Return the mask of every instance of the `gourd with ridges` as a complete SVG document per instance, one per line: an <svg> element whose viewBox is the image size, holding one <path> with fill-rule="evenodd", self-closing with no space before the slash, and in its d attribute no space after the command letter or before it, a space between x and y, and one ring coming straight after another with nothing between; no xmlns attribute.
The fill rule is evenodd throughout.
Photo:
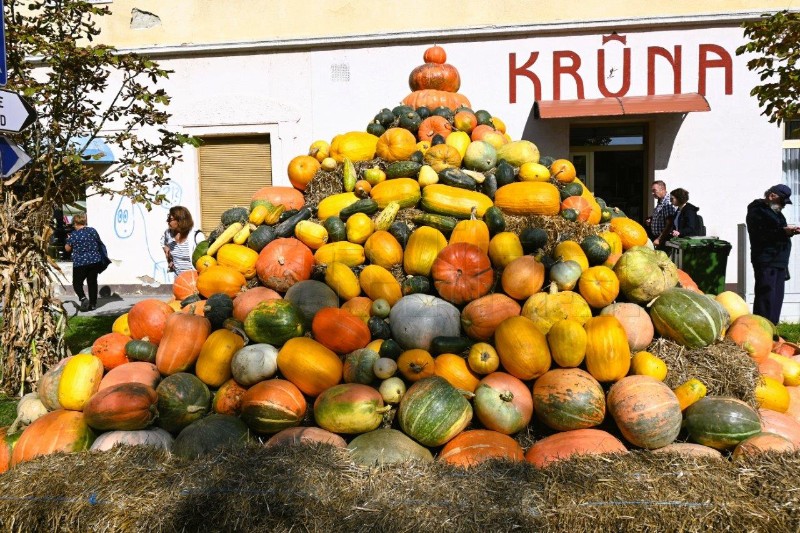
<svg viewBox="0 0 800 533"><path fill-rule="evenodd" d="M701 348L709 345L719 338L727 322L727 318L721 305L709 297L681 288L672 288L661 294L650 307L650 316L656 331L662 336L670 339L684 346L692 348Z"/></svg>
<svg viewBox="0 0 800 533"><path fill-rule="evenodd" d="M762 428L758 413L745 403L737 399L728 397L706 396L687 408L684 417L684 425L692 441L720 450L732 449L740 442L760 432Z"/></svg>
<svg viewBox="0 0 800 533"><path fill-rule="evenodd" d="M425 446L438 446L446 443L463 430L471 421L473 413L472 407L462 394L444 379L436 375L418 381L411 386L401 400L398 412L398 417L402 431Z"/></svg>

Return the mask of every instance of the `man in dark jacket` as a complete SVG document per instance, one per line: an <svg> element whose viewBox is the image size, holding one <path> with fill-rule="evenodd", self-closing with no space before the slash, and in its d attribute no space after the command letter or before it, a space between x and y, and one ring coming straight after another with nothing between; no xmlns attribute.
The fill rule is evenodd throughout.
<svg viewBox="0 0 800 533"><path fill-rule="evenodd" d="M790 237L800 233L798 226L787 226L787 221L781 212L784 206L791 203L791 189L786 185L780 184L771 187L764 193L764 198L756 199L748 205L746 220L751 249L751 260L755 275L755 295L753 313L764 317L777 324L779 320L783 301L785 280L789 278L788 266L791 249Z"/></svg>

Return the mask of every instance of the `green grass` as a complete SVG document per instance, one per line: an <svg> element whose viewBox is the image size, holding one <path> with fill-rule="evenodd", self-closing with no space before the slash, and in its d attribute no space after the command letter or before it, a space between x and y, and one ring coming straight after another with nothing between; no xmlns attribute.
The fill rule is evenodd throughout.
<svg viewBox="0 0 800 533"><path fill-rule="evenodd" d="M800 323L778 323L777 328L779 335L785 339L790 342L796 343L800 342Z"/></svg>
<svg viewBox="0 0 800 533"><path fill-rule="evenodd" d="M12 424L16 417L16 410L17 400L15 399L9 398L3 394L0 394L0 427L5 427Z"/></svg>

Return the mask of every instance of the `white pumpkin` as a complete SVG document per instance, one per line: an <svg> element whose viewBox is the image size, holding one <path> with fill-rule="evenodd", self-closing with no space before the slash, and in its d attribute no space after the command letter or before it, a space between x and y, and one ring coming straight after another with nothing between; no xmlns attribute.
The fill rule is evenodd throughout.
<svg viewBox="0 0 800 533"><path fill-rule="evenodd" d="M21 427L27 426L48 412L47 408L40 399L38 392L32 392L23 396L17 405L16 411L17 416L7 432L10 434L15 432Z"/></svg>
<svg viewBox="0 0 800 533"><path fill-rule="evenodd" d="M244 387L249 387L259 382L272 377L277 372L277 360L278 350L274 346L263 343L246 345L236 352L233 357L231 364L232 375L237 383Z"/></svg>
<svg viewBox="0 0 800 533"><path fill-rule="evenodd" d="M403 297L395 303L391 310L389 317L392 337L405 350L417 348L429 350L432 339L438 336L460 336L460 312L454 305L440 298L431 295L415 293Z"/></svg>
<svg viewBox="0 0 800 533"><path fill-rule="evenodd" d="M109 450L116 446L148 446L161 449L170 452L174 443L174 439L166 430L159 428L149 428L151 429L125 431L121 430L106 432L97 437L89 450L96 451L104 451Z"/></svg>

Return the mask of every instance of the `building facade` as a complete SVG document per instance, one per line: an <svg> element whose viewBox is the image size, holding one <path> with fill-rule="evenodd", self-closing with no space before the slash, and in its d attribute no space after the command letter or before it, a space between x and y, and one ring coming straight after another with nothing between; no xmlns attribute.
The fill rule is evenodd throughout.
<svg viewBox="0 0 800 533"><path fill-rule="evenodd" d="M251 193L265 185L289 185L285 168L293 156L305 153L313 141L364 128L381 108L393 108L409 93L408 76L430 44L440 44L461 76L461 91L476 109L485 109L504 120L511 138L533 140L543 154L571 158L593 192L640 221L653 206L648 191L653 180L665 180L668 189L686 188L705 221L707 232L733 244L725 281L740 288L752 301L752 276L748 261L737 261L740 250L748 251L738 226L744 222L746 205L775 183L784 182L800 193L797 141L785 141L785 129L769 123L749 92L759 81L734 50L745 42L740 23L769 11L791 8L790 2L766 1L687 2L683 1L579 3L571 10L556 2L499 1L491 6L473 1L441 1L434 9L423 2L209 0L180 2L180 8L151 0L114 0L106 3L114 13L103 21L100 41L151 56L173 72L165 87L172 98L170 127L203 138L203 147L185 149L183 162L174 167L164 192L169 202L148 211L124 198L88 198L87 211L117 262L100 277L105 284L135 284L143 276L170 282L159 243L169 205L186 205L204 231L214 227L222 208L247 204ZM783 319L800 320L800 274L788 282ZM784 211L790 223L798 221L798 199ZM797 273L800 252L794 251L792 269Z"/></svg>

